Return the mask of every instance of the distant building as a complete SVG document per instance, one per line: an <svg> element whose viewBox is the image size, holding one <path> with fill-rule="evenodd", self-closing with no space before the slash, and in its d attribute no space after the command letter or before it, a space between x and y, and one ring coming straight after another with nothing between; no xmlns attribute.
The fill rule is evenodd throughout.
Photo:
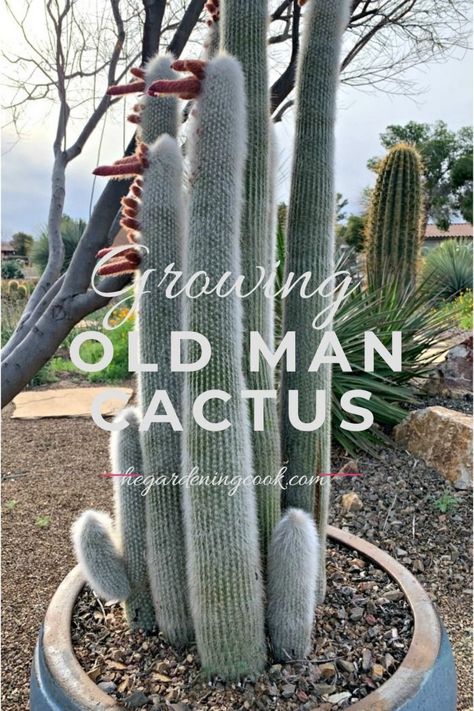
<svg viewBox="0 0 474 711"><path fill-rule="evenodd" d="M1 245L1 258L4 259L13 259L17 258L15 249L14 248L10 243L6 242L2 242Z"/></svg>
<svg viewBox="0 0 474 711"><path fill-rule="evenodd" d="M466 222L464 223L455 223L450 225L448 231L441 230L434 224L430 224L426 225L425 238L422 246L429 249L438 245L447 240L452 239L473 240L473 225Z"/></svg>

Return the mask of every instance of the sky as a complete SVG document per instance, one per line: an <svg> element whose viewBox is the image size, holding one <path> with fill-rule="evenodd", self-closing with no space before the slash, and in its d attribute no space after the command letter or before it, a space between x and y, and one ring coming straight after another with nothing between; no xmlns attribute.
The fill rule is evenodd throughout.
<svg viewBox="0 0 474 711"><path fill-rule="evenodd" d="M339 93L336 132L336 188L349 202L347 212L359 212L362 189L374 183L374 175L365 167L369 158L382 153L378 137L387 125L395 123L404 124L411 120L430 123L441 119L453 130L472 123L472 58L470 53L459 50L442 63L433 63L407 71L406 78L417 82L421 88L415 102L411 97L387 95L381 92L366 93L343 85ZM36 102L27 105L22 121L23 130L19 140L8 125L2 132L2 205L1 238L7 241L15 231L24 231L37 237L47 220L52 162L52 142L56 119L55 106L51 107L49 115L45 116L44 106ZM90 206L97 198L104 184L99 178L94 183L91 171L99 163L109 162L121 155L122 148L134 131L128 123L125 136L123 129L123 106L115 109L115 115L108 118L104 131L101 123L81 156L68 166L65 211L71 217L87 219L90 213ZM293 130L292 116L288 114L276 127L280 167L277 193L279 200L284 200L288 194ZM71 126L71 134L81 126L80 122Z"/></svg>

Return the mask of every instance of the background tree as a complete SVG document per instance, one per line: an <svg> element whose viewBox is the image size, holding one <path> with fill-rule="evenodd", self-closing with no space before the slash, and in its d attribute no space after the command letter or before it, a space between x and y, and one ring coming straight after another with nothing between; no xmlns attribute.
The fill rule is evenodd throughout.
<svg viewBox="0 0 474 711"><path fill-rule="evenodd" d="M61 270L62 274L68 269L73 255L79 243L86 226L86 222L81 219L74 219L64 214L61 221L60 231L64 249L64 258ZM34 245L31 255L32 264L37 268L39 274L42 274L48 262L49 254L49 245L48 232L44 230Z"/></svg>
<svg viewBox="0 0 474 711"><path fill-rule="evenodd" d="M441 229L447 230L452 220L460 214L466 220L472 223L472 175L473 133L471 127L464 127L457 131L450 130L445 122L439 121L433 124L412 122L405 125L390 125L380 136L381 143L387 150L399 143L408 143L416 147L422 158L424 181L424 197L426 220L430 219ZM374 158L368 162L369 168L376 169L380 159Z"/></svg>
<svg viewBox="0 0 474 711"><path fill-rule="evenodd" d="M338 244L345 244L352 248L357 252L363 252L365 235L365 227L367 218L366 214L362 215L352 214L348 216L345 224L340 224L336 226L336 235Z"/></svg>
<svg viewBox="0 0 474 711"><path fill-rule="evenodd" d="M344 198L341 193L337 192L336 195L336 221L339 222L343 221L346 217L346 213L344 209L348 204L348 200Z"/></svg>
<svg viewBox="0 0 474 711"><path fill-rule="evenodd" d="M17 28L14 49L4 57L12 68L7 80L15 92L9 108L12 121L21 130L21 113L31 101L54 100L53 109L57 118L50 208L48 221L49 259L42 276L15 331L3 350L3 404L10 401L52 355L73 326L86 316L106 304L109 299L97 295L89 286L97 251L111 243L118 229L120 198L129 190L127 181L109 182L97 201L68 270L61 276L64 252L60 229L66 191L66 171L71 161L79 157L87 141L103 120L115 100L106 94L106 86L123 81L133 63L143 63L159 49L180 56L187 44L187 55L196 55L202 37L204 0L111 0L102 4L100 13L91 13L89 5L79 0L45 0L46 39L37 42L31 39L31 0L7 1L7 8ZM470 0L353 0L342 65L342 81L353 86L407 93L416 89L404 79L404 71L412 66L446 55L455 47L466 47L470 37L469 24ZM275 77L271 90L271 111L275 122L291 107L300 32L300 7L297 0L273 0L270 27L270 59ZM115 291L128 282L126 276L105 279L101 287L104 292ZM71 120L72 115L83 117L82 127L73 135ZM128 145L127 154L134 150L134 139Z"/></svg>
<svg viewBox="0 0 474 711"><path fill-rule="evenodd" d="M24 232L16 232L12 237L10 241L17 255L26 257L29 256L31 250L34 243L34 237Z"/></svg>

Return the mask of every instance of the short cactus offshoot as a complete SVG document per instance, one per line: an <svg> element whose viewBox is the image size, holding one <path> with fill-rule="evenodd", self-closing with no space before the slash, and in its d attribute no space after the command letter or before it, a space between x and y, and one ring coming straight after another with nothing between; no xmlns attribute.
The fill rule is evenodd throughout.
<svg viewBox="0 0 474 711"><path fill-rule="evenodd" d="M267 400L264 432L251 432L251 410L240 396L242 389L274 390L274 373L265 364L256 375L244 357L244 343L253 329L273 341L273 304L257 295L243 303L234 294L222 300L214 293L198 299L169 299L149 281L149 291L140 297L136 321L141 363L159 364L159 368L139 373L139 408L123 413L129 427L113 437L113 464L119 471L139 466L145 476L188 475L196 466L202 476L221 473L240 484L231 496L228 483L153 485L145 498L131 493L124 484L116 485L115 529L107 515L87 511L74 526L75 551L85 574L99 595L124 600L130 625L148 628L156 621L160 632L176 647L195 639L204 673L230 680L259 675L267 661L266 624L272 656L284 660L303 657L309 649L317 593L323 595L327 496L314 489L290 491L282 503L280 487L252 484L252 476L276 475L288 458L290 473L311 474L327 470L330 432L294 433L284 418L279 429L277 400ZM133 181L122 203L122 227L127 230L129 244L119 250L99 251L100 275L151 270L173 263L188 276L203 269L213 280L226 273L254 275L257 265L268 269L275 259L273 187L275 163L271 147L266 46L268 3L251 0L208 0L209 32L204 60L157 58L132 73L134 80L123 87L110 87L114 96L140 94L129 120L138 127L136 153L96 170L95 174ZM310 0L299 61L296 140L288 230L288 269L298 273L311 270L321 282L332 272L333 168L333 129L340 43L350 0ZM212 359L203 369L181 374L170 371L169 333L182 330L198 331L211 342ZM321 337L310 328L314 314L291 297L286 301L285 328L303 335L299 371ZM139 433L140 412L148 408L157 390L167 392L183 426L182 433L161 422ZM315 378L291 374L282 381L282 401L288 389L299 389L302 405L301 419L310 419L315 388L329 389L330 371L324 368ZM195 399L208 390L226 391L231 400L210 399L205 412L208 421L230 420L231 428L213 431L200 426L191 412ZM178 98L190 102L188 139L190 172L185 182L178 141ZM186 355L192 360L199 353L192 343ZM289 507L281 518L281 505Z"/></svg>

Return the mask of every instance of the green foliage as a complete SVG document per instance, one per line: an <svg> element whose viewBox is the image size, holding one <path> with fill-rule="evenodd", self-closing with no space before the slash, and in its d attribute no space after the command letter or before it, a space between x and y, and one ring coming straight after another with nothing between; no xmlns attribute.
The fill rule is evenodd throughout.
<svg viewBox="0 0 474 711"><path fill-rule="evenodd" d="M133 323L130 319L123 324L112 330L105 332L112 343L114 351L114 356L112 361L109 366L102 370L94 373L87 373L86 376L91 382L110 383L122 381L130 377L128 366L128 333L132 329ZM88 363L95 363L99 361L103 354L103 348L100 343L93 341L87 341L81 347L80 354L84 361Z"/></svg>
<svg viewBox="0 0 474 711"><path fill-rule="evenodd" d="M371 198L366 229L366 276L369 287L373 288L381 285L385 273L396 273L401 287L414 286L416 281L420 249L420 239L422 216L421 193L421 167L419 155L415 149L407 144L398 144L391 148L379 165L376 186Z"/></svg>
<svg viewBox="0 0 474 711"><path fill-rule="evenodd" d="M45 529L49 528L51 521L51 516L49 515L41 514L39 515L38 515L35 521L35 525L39 528L41 529Z"/></svg>
<svg viewBox="0 0 474 711"><path fill-rule="evenodd" d="M448 229L450 223L459 211L466 221L472 222L472 128L464 127L457 131L450 130L445 122L441 121L430 124L411 121L405 125L391 125L381 134L380 139L383 146L388 149L401 142L415 146L422 158L423 164L425 205L427 217L431 218L440 229ZM375 168L380 159L370 159L369 168Z"/></svg>
<svg viewBox="0 0 474 711"><path fill-rule="evenodd" d="M13 235L11 239L11 243L14 248L17 255L27 257L30 253L34 243L34 238L30 235L26 233L22 232L18 232Z"/></svg>
<svg viewBox="0 0 474 711"><path fill-rule="evenodd" d="M472 290L467 290L452 300L447 302L441 302L439 308L446 316L450 321L452 327L457 327L465 330L472 331L473 327L473 310L474 306L473 301L473 294Z"/></svg>
<svg viewBox="0 0 474 711"><path fill-rule="evenodd" d="M433 367L437 352L427 355L451 324L450 316L433 308L433 302L423 285L416 289L400 290L396 276L386 275L382 285L376 289L366 290L360 284L338 309L334 321L334 329L352 368L352 372L343 372L337 365L333 367L332 404L332 427L333 437L352 454L359 449L371 452L374 444L387 443L384 428L396 425L406 416L406 411L400 405L416 401L416 392L411 384L414 378L426 378ZM364 348L363 335L365 331L373 331L385 346L391 351L392 332L401 330L403 359L401 372L393 372L381 358L375 358L374 372L364 372ZM342 409L339 401L344 392L359 388L371 392L371 400L353 401L373 413L375 426L360 432L351 432L341 429L340 424L343 419L352 420Z"/></svg>
<svg viewBox="0 0 474 711"><path fill-rule="evenodd" d="M465 240L448 240L429 251L425 259L423 270L424 277L429 294L439 300L450 300L468 290L472 290L473 282L473 243Z"/></svg>
<svg viewBox="0 0 474 711"><path fill-rule="evenodd" d="M9 499L11 500L7 500L5 506L8 512L9 511L13 511L16 507L18 503L15 499Z"/></svg>
<svg viewBox="0 0 474 711"><path fill-rule="evenodd" d="M446 490L439 498L434 501L434 506L443 514L449 513L454 510L460 504L457 498L451 494L449 490Z"/></svg>
<svg viewBox="0 0 474 711"><path fill-rule="evenodd" d="M86 227L86 223L81 219L75 219L68 216L64 215L62 219L60 229L65 251L62 273L66 271L69 265L75 250ZM38 239L34 244L31 254L31 259L40 274L44 271L48 260L49 252L49 245L47 232L43 231Z"/></svg>
<svg viewBox="0 0 474 711"><path fill-rule="evenodd" d="M336 234L338 244L345 244L352 248L357 252L361 252L364 248L365 234L367 219L367 215L361 215L351 214L347 219L346 224L336 225Z"/></svg>
<svg viewBox="0 0 474 711"><path fill-rule="evenodd" d="M2 279L22 279L24 276L22 263L16 260L2 260L1 269L1 275Z"/></svg>
<svg viewBox="0 0 474 711"><path fill-rule="evenodd" d="M348 205L348 200L344 198L341 193L337 192L336 195L336 222L340 222L346 218L346 214L343 209Z"/></svg>

